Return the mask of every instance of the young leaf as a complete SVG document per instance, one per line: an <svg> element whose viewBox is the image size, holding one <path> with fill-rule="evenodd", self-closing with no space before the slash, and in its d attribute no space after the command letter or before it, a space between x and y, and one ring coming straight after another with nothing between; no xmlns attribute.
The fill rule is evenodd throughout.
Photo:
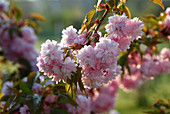
<svg viewBox="0 0 170 114"><path fill-rule="evenodd" d="M88 32L90 28L94 25L96 20L98 16L98 14L96 10L91 10L85 17L84 21L83 22L82 29L82 33L86 28L87 30Z"/></svg>
<svg viewBox="0 0 170 114"><path fill-rule="evenodd" d="M56 108L52 108L50 112L50 114L69 114L69 113L62 109Z"/></svg>
<svg viewBox="0 0 170 114"><path fill-rule="evenodd" d="M65 86L66 90L66 91L71 98L75 98L75 94L74 83L70 82L71 83L66 83L66 88Z"/></svg>
<svg viewBox="0 0 170 114"><path fill-rule="evenodd" d="M105 0L105 1L111 10L114 6L116 8L119 2L119 0Z"/></svg>
<svg viewBox="0 0 170 114"><path fill-rule="evenodd" d="M164 11L164 5L162 4L162 0L150 0L153 2L161 6Z"/></svg>
<svg viewBox="0 0 170 114"><path fill-rule="evenodd" d="M21 91L27 95L32 94L32 92L29 88L27 84L21 81L20 85L20 89L23 90Z"/></svg>
<svg viewBox="0 0 170 114"><path fill-rule="evenodd" d="M45 17L39 14L35 13L31 13L30 16L30 17L34 18L38 20L45 21L46 20Z"/></svg>
<svg viewBox="0 0 170 114"><path fill-rule="evenodd" d="M35 94L33 95L27 95L25 99L26 103L30 110L32 114L40 114L42 110L41 107L41 105L42 95Z"/></svg>
<svg viewBox="0 0 170 114"><path fill-rule="evenodd" d="M30 85L28 85L31 90L33 85L37 79L39 75L39 72L35 73L36 72L31 72L28 76L28 78L27 83Z"/></svg>
<svg viewBox="0 0 170 114"><path fill-rule="evenodd" d="M122 10L126 15L128 18L131 18L131 15L129 10L128 7L123 4L119 4L118 7L118 8L122 9Z"/></svg>
<svg viewBox="0 0 170 114"><path fill-rule="evenodd" d="M23 14L22 10L19 8L14 6L12 9L13 14L14 14L16 19L19 20L21 17L22 19Z"/></svg>

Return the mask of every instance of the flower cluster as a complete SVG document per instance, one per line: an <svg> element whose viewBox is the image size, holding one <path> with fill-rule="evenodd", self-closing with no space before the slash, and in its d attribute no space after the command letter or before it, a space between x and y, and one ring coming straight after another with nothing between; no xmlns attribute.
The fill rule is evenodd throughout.
<svg viewBox="0 0 170 114"><path fill-rule="evenodd" d="M0 1L0 12L4 12L8 11L9 2L7 1Z"/></svg>
<svg viewBox="0 0 170 114"><path fill-rule="evenodd" d="M142 21L141 21L137 18L136 17L133 19L128 19L127 16L126 17L124 13L122 16L118 15L116 15L109 17L109 24L108 24L105 26L106 30L109 34L110 35L106 36L106 38L116 41L118 44L119 42L119 49L121 50L125 50L129 49L129 47L132 41L135 39L141 38L141 37L143 34L142 30L144 25L143 25Z"/></svg>
<svg viewBox="0 0 170 114"><path fill-rule="evenodd" d="M66 104L67 109L66 110L71 113L74 114L90 114L91 112L96 113L103 113L108 112L115 107L115 101L117 94L119 88L117 82L115 81L111 81L113 82L109 82L111 83L102 87L98 90L94 90L90 92L89 93L89 97L87 98L83 95L81 95L81 94L77 96L76 101L78 105L79 106L75 107L69 104Z"/></svg>
<svg viewBox="0 0 170 114"><path fill-rule="evenodd" d="M144 55L142 61L139 54L139 53L134 54L130 54L128 58L131 75L130 76L128 72L126 69L125 74L125 75L123 79L118 78L117 80L122 87L126 90L139 88L144 81L149 79L153 79L154 78L160 74L163 74L170 73L170 50L167 48L163 48L160 53L159 55L151 55L150 51L147 51L151 49L147 49L146 51L146 54Z"/></svg>
<svg viewBox="0 0 170 114"><path fill-rule="evenodd" d="M51 78L53 78L54 81L59 82L57 81L62 80L66 81L68 77L69 78L70 78L72 74L72 72L76 72L76 64L71 59L71 57L67 57L64 61L64 56L65 56L63 48L61 45L57 44L57 42L53 40L54 41L47 40L46 42L42 44L40 55L37 60L39 60L38 61L37 65L40 71Z"/></svg>
<svg viewBox="0 0 170 114"><path fill-rule="evenodd" d="M118 70L120 69L118 65L117 67L117 57L119 53L118 52L118 43L114 42L116 41L112 41L109 39L101 38L94 48L91 45L87 46L83 47L85 48L80 49L77 55L77 58L80 65L81 68L82 66L83 81L85 86L90 87L96 88L101 86L102 83L109 83L107 82L115 78L115 76L117 76L120 71Z"/></svg>
<svg viewBox="0 0 170 114"><path fill-rule="evenodd" d="M117 15L109 17L109 23L110 24L106 25L106 30L109 34L103 37L97 33L92 32L90 38L86 37L91 33L85 32L81 34L78 34L76 29L71 26L67 27L66 29L62 31L62 39L59 45L54 41L51 42L47 39L46 43L42 44L41 54L38 59L38 66L40 71L43 72L57 82L62 79L64 81L71 76L72 72L76 72L76 66L82 68L82 80L85 86L89 88L99 88L102 84L106 84L117 76L121 73L121 67L117 65L117 58L119 54L119 49L123 50L127 50L132 42L135 38L137 39L141 37L143 33L142 30L143 26L142 22L137 18L132 19L128 19L124 14L121 16ZM68 48L72 49L73 46L74 48L73 50L69 50L70 55L64 52L67 52L61 49L63 48ZM91 42L88 44L89 40ZM64 58L66 60L63 62Z"/></svg>
<svg viewBox="0 0 170 114"><path fill-rule="evenodd" d="M165 12L167 15L164 21L164 25L168 28L170 29L170 7L168 7Z"/></svg>
<svg viewBox="0 0 170 114"><path fill-rule="evenodd" d="M10 29L7 29L11 26L9 22L7 22L7 23L1 26L0 27L0 36L1 34L0 46L2 47L2 51L3 51L7 58L8 59L15 62L20 62L21 59L25 59L29 62L31 66L33 71L37 71L36 62L37 64L36 59L38 55L38 52L35 50L34 45L37 39L37 37L34 32L34 31L31 27L27 26L23 26L21 29L21 36L17 35L19 34L13 33L11 37L10 34Z"/></svg>

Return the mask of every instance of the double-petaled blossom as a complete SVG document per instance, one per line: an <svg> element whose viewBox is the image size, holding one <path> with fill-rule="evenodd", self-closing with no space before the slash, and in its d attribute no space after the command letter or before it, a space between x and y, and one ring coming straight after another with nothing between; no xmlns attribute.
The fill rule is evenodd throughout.
<svg viewBox="0 0 170 114"><path fill-rule="evenodd" d="M109 111L115 107L115 102L117 94L117 93L119 89L117 82L113 81L111 82L109 83L111 84L106 85L102 87L101 87L99 91L95 90L94 91L94 96L92 96L92 101L91 105L92 109L92 112L99 113L109 112Z"/></svg>
<svg viewBox="0 0 170 114"><path fill-rule="evenodd" d="M167 15L170 15L170 7L168 7L165 12Z"/></svg>
<svg viewBox="0 0 170 114"><path fill-rule="evenodd" d="M62 31L62 36L61 45L64 46L71 46L75 43L80 44L84 44L84 42L86 38L86 33L80 34L81 35L77 34L77 30L74 28L72 27L74 26L70 26L68 27Z"/></svg>
<svg viewBox="0 0 170 114"><path fill-rule="evenodd" d="M130 75L127 69L125 69L125 74L123 78L120 77L120 76L116 78L116 80L121 88L125 90L126 91L136 89L140 87L143 82L144 78L143 80L143 77L140 72L141 62L140 56L139 53L134 53L136 54L130 54L128 57L128 63L129 61L128 65L130 70Z"/></svg>
<svg viewBox="0 0 170 114"><path fill-rule="evenodd" d="M120 68L121 67L117 66L117 56L119 55L118 50L118 43L109 39L101 38L100 39L98 43L97 42L95 47L90 46L92 45L86 46L85 46L81 49L78 51L77 58L78 62L80 67L82 67L82 71L83 77L82 77L84 84L88 87L92 87L96 88L101 86L102 83L108 83L110 80L116 78L114 77L120 73Z"/></svg>
<svg viewBox="0 0 170 114"><path fill-rule="evenodd" d="M78 105L77 107L74 106L70 104L66 104L67 110L69 113L74 114L90 114L91 112L91 98L89 97L87 98L86 96L82 95L77 95L76 102Z"/></svg>
<svg viewBox="0 0 170 114"><path fill-rule="evenodd" d="M76 64L72 61L70 57L65 58L65 61L64 58L65 54L64 51L60 45L55 41L53 41L47 40L46 42L41 45L41 50L40 55L37 59L38 61L37 65L39 69L39 71L44 72L44 74L51 78L53 78L53 81L59 82L57 81L61 80L66 80L66 79L71 77L72 73L72 72L76 72Z"/></svg>
<svg viewBox="0 0 170 114"><path fill-rule="evenodd" d="M170 28L170 15L167 15L164 21L164 25L168 28Z"/></svg>
<svg viewBox="0 0 170 114"><path fill-rule="evenodd" d="M132 19L128 19L127 16L126 17L124 13L122 16L118 15L116 15L109 17L109 24L108 24L105 26L106 30L109 34L109 35L105 37L112 40L113 40L119 43L119 49L124 50L130 49L129 48L129 47L132 41L135 39L141 38L141 37L143 34L142 29L144 25L143 25L142 21L141 21L137 18L136 17Z"/></svg>
<svg viewBox="0 0 170 114"><path fill-rule="evenodd" d="M130 71L131 74L129 76L129 73L127 69L125 69L125 75L123 79L119 78L116 78L120 86L121 87L125 90L135 89L140 87L143 82L149 79L152 79L161 74L170 73L170 50L167 48L163 48L160 53L159 55L152 55L152 53L150 49L146 49L146 53L147 54L143 55L143 59L141 60L139 53L134 54L130 54L128 57L128 60L129 64L128 64Z"/></svg>

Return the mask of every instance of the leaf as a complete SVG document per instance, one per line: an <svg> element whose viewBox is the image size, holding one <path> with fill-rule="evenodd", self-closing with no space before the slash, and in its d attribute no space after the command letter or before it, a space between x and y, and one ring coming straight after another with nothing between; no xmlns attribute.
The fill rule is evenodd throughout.
<svg viewBox="0 0 170 114"><path fill-rule="evenodd" d="M73 90L72 92L73 88L72 84L70 84L66 83L66 88L65 86L66 90L66 91L70 97L73 97Z"/></svg>
<svg viewBox="0 0 170 114"><path fill-rule="evenodd" d="M10 106L11 102L11 100L12 102L15 97L14 95L10 97L9 98L6 102L4 107L4 111L3 111L4 113L9 106Z"/></svg>
<svg viewBox="0 0 170 114"><path fill-rule="evenodd" d="M31 90L33 85L34 84L39 76L40 73L39 72L35 73L36 72L31 72L28 76L27 84L28 83L30 85L28 85Z"/></svg>
<svg viewBox="0 0 170 114"><path fill-rule="evenodd" d="M24 76L28 76L32 69L32 68L29 61L23 58L19 58L19 63L23 65L25 67L20 68L19 70L21 78L26 77Z"/></svg>
<svg viewBox="0 0 170 114"><path fill-rule="evenodd" d="M30 110L32 114L40 114L40 113L42 109L41 110L41 105L42 97L44 96L36 94L35 94L33 95L27 95L25 99L26 101L26 103Z"/></svg>
<svg viewBox="0 0 170 114"><path fill-rule="evenodd" d="M128 68L127 64L128 66L128 53L125 53L125 54L121 56L118 60L118 63L116 63L122 67L122 72L121 77L123 78L125 72L124 71L124 67L127 67ZM129 74L130 74L130 73L129 72Z"/></svg>
<svg viewBox="0 0 170 114"><path fill-rule="evenodd" d="M55 86L54 84L53 91L57 91L66 92L66 90L64 84L56 84Z"/></svg>
<svg viewBox="0 0 170 114"><path fill-rule="evenodd" d="M58 102L56 102L60 104L61 103L68 103L74 105L72 106L77 106L77 103L71 98L60 98Z"/></svg>
<svg viewBox="0 0 170 114"><path fill-rule="evenodd" d="M122 9L124 13L125 13L128 18L131 18L131 14L128 8L128 7L123 4L120 4L119 3L118 8Z"/></svg>
<svg viewBox="0 0 170 114"><path fill-rule="evenodd" d="M13 96L10 94L6 94L8 95L4 95L1 99L1 101L6 101L11 97Z"/></svg>
<svg viewBox="0 0 170 114"><path fill-rule="evenodd" d="M82 78L82 74L81 71L82 69L81 68L77 68L77 74L79 87L80 89L87 98L88 98L88 95L87 95L85 90L84 85L81 78Z"/></svg>
<svg viewBox="0 0 170 114"><path fill-rule="evenodd" d="M105 0L105 1L111 10L114 6L116 8L119 2L119 0Z"/></svg>
<svg viewBox="0 0 170 114"><path fill-rule="evenodd" d="M21 81L20 85L20 89L23 90L21 91L27 95L32 94L32 92L29 88L27 84Z"/></svg>
<svg viewBox="0 0 170 114"><path fill-rule="evenodd" d="M91 10L85 17L84 21L83 22L81 34L86 28L87 32L88 32L90 28L94 25L96 20L98 16L98 14L96 10Z"/></svg>
<svg viewBox="0 0 170 114"><path fill-rule="evenodd" d="M12 13L14 14L16 19L19 20L21 17L22 19L23 14L22 10L19 8L14 6L12 9Z"/></svg>
<svg viewBox="0 0 170 114"><path fill-rule="evenodd" d="M164 11L164 5L162 4L162 0L150 0L156 4L160 5Z"/></svg>
<svg viewBox="0 0 170 114"><path fill-rule="evenodd" d="M62 109L56 108L52 108L50 112L50 114L69 114L69 113Z"/></svg>
<svg viewBox="0 0 170 114"><path fill-rule="evenodd" d="M30 17L34 18L38 20L45 21L46 20L45 17L37 13L32 13L31 12Z"/></svg>

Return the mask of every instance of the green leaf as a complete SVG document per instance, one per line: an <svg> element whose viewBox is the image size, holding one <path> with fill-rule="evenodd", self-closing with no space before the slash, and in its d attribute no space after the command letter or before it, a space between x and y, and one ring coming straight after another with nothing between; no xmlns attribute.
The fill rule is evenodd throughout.
<svg viewBox="0 0 170 114"><path fill-rule="evenodd" d="M160 5L164 11L164 5L162 4L162 0L150 0L156 4Z"/></svg>
<svg viewBox="0 0 170 114"><path fill-rule="evenodd" d="M105 0L105 1L111 10L114 6L116 8L119 2L119 0Z"/></svg>
<svg viewBox="0 0 170 114"><path fill-rule="evenodd" d="M56 84L55 86L54 84L53 91L57 91L66 92L65 85L63 84Z"/></svg>
<svg viewBox="0 0 170 114"><path fill-rule="evenodd" d="M21 81L20 85L20 89L21 89L23 93L27 95L32 94L32 91L29 89L28 84L25 83Z"/></svg>
<svg viewBox="0 0 170 114"><path fill-rule="evenodd" d="M28 76L27 84L28 83L30 85L28 85L31 90L33 85L34 84L39 76L40 73L39 72L35 73L36 72L31 72Z"/></svg>
<svg viewBox="0 0 170 114"><path fill-rule="evenodd" d="M56 102L60 104L61 103L68 103L74 105L72 106L77 106L77 104L72 98L66 97L68 98L60 98L58 102Z"/></svg>
<svg viewBox="0 0 170 114"><path fill-rule="evenodd" d="M131 18L131 14L128 8L128 7L123 4L119 4L118 7L118 8L122 9L122 10L126 15L128 18Z"/></svg>
<svg viewBox="0 0 170 114"><path fill-rule="evenodd" d="M15 100L15 95L13 95L10 97L9 98L6 102L4 107L4 111L2 112L5 112L10 105L13 100L14 98Z"/></svg>
<svg viewBox="0 0 170 114"><path fill-rule="evenodd" d="M69 96L73 98L74 91L72 90L74 90L74 86L72 84L66 83L66 87L64 88L66 88L66 92L67 92Z"/></svg>
<svg viewBox="0 0 170 114"><path fill-rule="evenodd" d="M22 10L19 8L14 6L12 9L13 14L14 13L16 20L20 20L18 19L22 18L23 14Z"/></svg>
<svg viewBox="0 0 170 114"><path fill-rule="evenodd" d="M88 32L90 28L94 25L96 20L98 16L98 14L96 10L91 10L85 17L84 21L83 22L81 34L85 29L86 29Z"/></svg>
<svg viewBox="0 0 170 114"><path fill-rule="evenodd" d="M56 108L52 108L50 112L50 114L69 114L69 113L62 109Z"/></svg>
<svg viewBox="0 0 170 114"><path fill-rule="evenodd" d="M9 94L2 96L1 101L6 101L11 97L13 96Z"/></svg>
<svg viewBox="0 0 170 114"><path fill-rule="evenodd" d="M19 69L19 70L21 78L22 78L29 75L29 74L32 70L32 68L29 61L23 58L19 58L19 63L20 63L25 66Z"/></svg>
<svg viewBox="0 0 170 114"><path fill-rule="evenodd" d="M116 63L122 67L122 72L121 77L123 77L125 72L124 71L124 67L127 67L128 63L128 53L125 53L125 54L120 57L119 56L118 63Z"/></svg>

